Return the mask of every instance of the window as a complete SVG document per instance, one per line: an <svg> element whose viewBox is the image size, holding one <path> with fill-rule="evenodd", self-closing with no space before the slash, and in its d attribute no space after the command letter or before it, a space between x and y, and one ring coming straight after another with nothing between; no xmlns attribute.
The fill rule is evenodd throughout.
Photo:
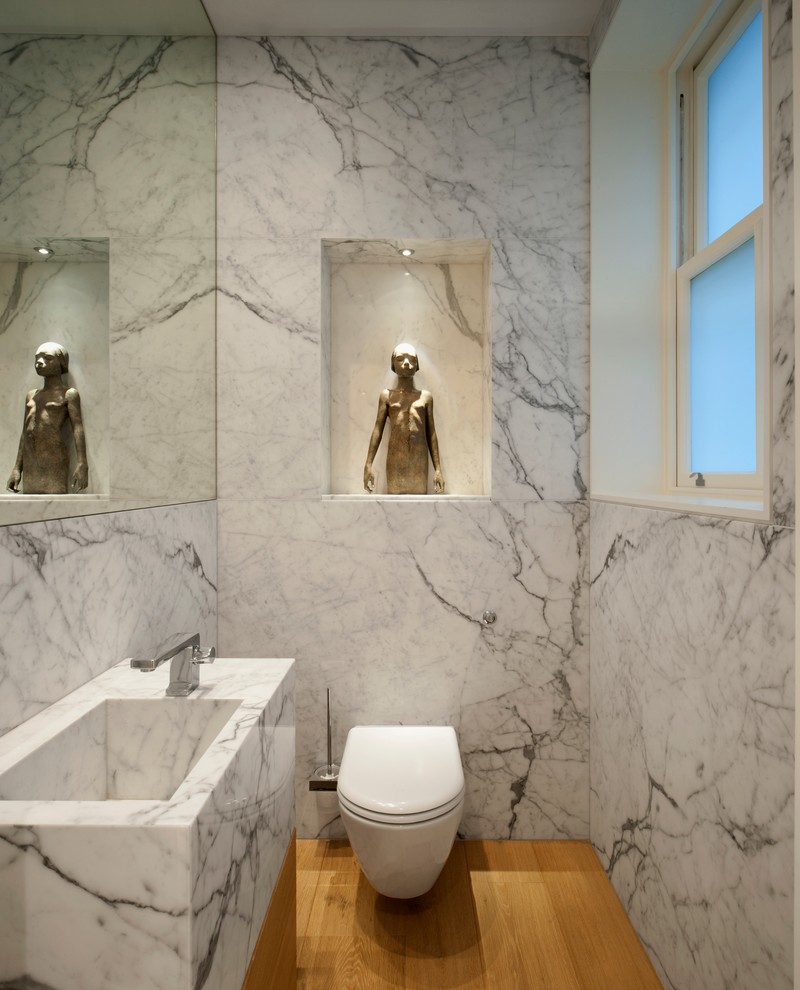
<svg viewBox="0 0 800 990"><path fill-rule="evenodd" d="M707 490L762 493L765 485L767 341L764 284L764 136L763 35L761 6L750 1L739 9L724 29L678 72L679 108L678 174L680 236L677 245L674 421L676 442L670 455L673 484L678 490L703 484Z"/></svg>

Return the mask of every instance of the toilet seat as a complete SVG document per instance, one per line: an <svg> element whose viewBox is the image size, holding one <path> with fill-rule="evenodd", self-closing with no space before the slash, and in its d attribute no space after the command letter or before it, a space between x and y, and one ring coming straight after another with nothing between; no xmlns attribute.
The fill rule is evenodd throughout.
<svg viewBox="0 0 800 990"><path fill-rule="evenodd" d="M445 814L459 804L464 794L464 777L455 730L450 726L355 726L349 732L341 764L338 781L339 800L354 814L371 821L399 824L407 824L431 820Z"/></svg>
<svg viewBox="0 0 800 990"><path fill-rule="evenodd" d="M378 893L389 897L405 899L421 896L432 888L450 855L462 817L465 800L465 782L455 730L450 726L355 726L350 731L344 748L338 780L339 812L354 853L366 878Z"/></svg>
<svg viewBox="0 0 800 990"><path fill-rule="evenodd" d="M339 801L350 813L368 821L376 822L393 825L403 825L416 824L433 820L449 813L463 802L464 794L464 788L450 801L438 807L413 813L388 813L362 807L351 801L344 795L339 786L338 791Z"/></svg>

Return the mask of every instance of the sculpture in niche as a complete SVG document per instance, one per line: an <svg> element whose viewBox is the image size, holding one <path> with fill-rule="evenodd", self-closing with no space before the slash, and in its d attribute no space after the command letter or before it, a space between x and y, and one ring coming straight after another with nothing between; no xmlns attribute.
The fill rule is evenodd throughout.
<svg viewBox="0 0 800 990"><path fill-rule="evenodd" d="M379 398L377 417L372 433L364 473L364 489L374 493L375 483L373 462L381 441L387 417L391 423L387 454L387 488L389 494L427 494L428 462L429 453L434 467L434 494L441 494L444 490L444 481L440 464L438 444L433 413L433 397L429 391L415 389L414 376L419 370L419 361L415 348L407 343L401 343L393 350L390 367L397 376L397 386L392 389L384 389Z"/></svg>
<svg viewBox="0 0 800 990"><path fill-rule="evenodd" d="M16 462L7 485L8 491L19 492L21 481L23 494L66 494L68 490L69 450L67 422L71 425L76 454L76 465L72 475L70 489L74 491L85 490L88 484L88 467L79 393L75 388L66 386L62 381L62 375L68 372L69 355L63 346L55 342L45 342L37 350L34 361L35 370L44 380L43 388L31 390L26 396L24 421Z"/></svg>

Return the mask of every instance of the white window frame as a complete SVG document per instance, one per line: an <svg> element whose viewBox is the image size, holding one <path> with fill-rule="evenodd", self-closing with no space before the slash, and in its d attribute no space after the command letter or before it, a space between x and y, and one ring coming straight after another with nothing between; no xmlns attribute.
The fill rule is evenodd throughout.
<svg viewBox="0 0 800 990"><path fill-rule="evenodd" d="M764 454L766 447L765 416L766 372L768 365L765 356L767 341L763 283L763 236L762 207L759 207L711 243L703 248L677 270L676 383L677 454L676 468L677 488L697 488L691 470L691 413L689 356L690 352L690 296L692 279L750 240L754 240L755 278L755 333L756 471L751 473L731 474L706 472L703 476L706 488L722 491L757 494L761 491L761 481L765 474Z"/></svg>
<svg viewBox="0 0 800 990"><path fill-rule="evenodd" d="M675 70L674 92L682 95L676 128L678 138L673 158L675 178L672 184L677 200L674 209L679 236L674 240L675 261L670 278L674 280L675 300L670 363L674 371L667 381L667 421L672 424L666 447L667 488L675 494L701 493L721 497L760 498L766 502L768 490L770 436L769 401L769 351L767 226L769 183L769 88L768 13L765 0L746 0L710 42L705 36ZM699 488L691 471L689 363L690 280L750 239L754 238L756 310L755 333L756 376L756 471L743 474L703 473L703 486ZM763 204L709 244L707 238L706 172L707 168L707 88L709 78L760 8L762 17ZM706 51L698 58L698 50L704 41Z"/></svg>

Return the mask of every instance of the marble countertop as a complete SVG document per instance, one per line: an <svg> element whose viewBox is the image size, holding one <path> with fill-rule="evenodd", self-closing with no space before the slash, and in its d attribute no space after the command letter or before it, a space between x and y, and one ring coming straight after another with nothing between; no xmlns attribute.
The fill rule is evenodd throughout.
<svg viewBox="0 0 800 990"><path fill-rule="evenodd" d="M242 800L233 803L237 808L223 808L208 800L240 750L245 739L266 719L275 724L285 701L285 683L295 661L288 659L218 658L214 664L201 666L200 685L187 699L164 698L169 676L169 663L148 674L131 669L128 660L119 663L0 738L0 776L106 699L164 700L167 704L192 705L195 701L225 699L240 702L219 733L168 800L0 800L0 825L90 824L95 825L136 825L149 824L187 826L208 812L217 815L242 813Z"/></svg>

